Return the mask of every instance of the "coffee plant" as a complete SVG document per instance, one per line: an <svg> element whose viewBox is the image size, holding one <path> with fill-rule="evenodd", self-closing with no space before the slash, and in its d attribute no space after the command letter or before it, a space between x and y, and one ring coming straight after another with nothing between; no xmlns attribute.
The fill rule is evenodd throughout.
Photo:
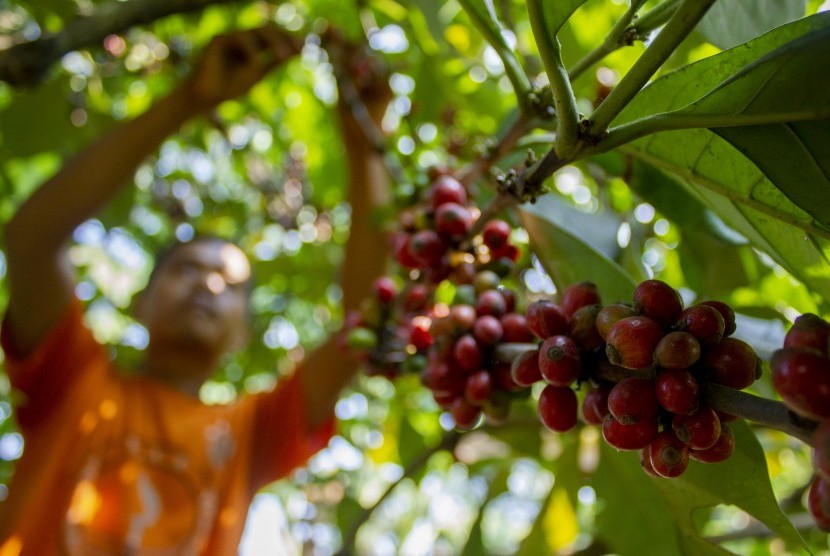
<svg viewBox="0 0 830 556"><path fill-rule="evenodd" d="M0 220L5 221L22 198L69 154L114 122L138 114L188 68L192 53L216 33L269 21L306 38L304 53L244 98L224 104L212 117L187 127L136 173L136 191L76 232L72 255L79 268L79 295L90 307L90 325L123 361L135 360L143 338L126 310L148 267L146 253L197 230L228 235L250 251L258 284L252 294L255 341L203 390L205 401L222 402L271 384L274 364L285 374L308 350L336 329L344 357L357 357L365 371L338 405L339 435L303 471L264 494L283 503L292 534L310 553L411 554L748 554L827 553L830 524L830 215L830 14L821 0L395 0L391 1L91 2L25 0L4 3L0 23L9 47L0 53ZM335 273L350 222L342 191L345 168L334 117L337 79L344 102L382 158L396 196L393 205L373 216L388 229L388 266L359 311L341 316ZM0 484L10 476L22 445L15 431L11 391L0 400ZM379 127L355 91L379 78L388 81L394 96ZM367 42L366 57L343 63L338 44Z"/></svg>

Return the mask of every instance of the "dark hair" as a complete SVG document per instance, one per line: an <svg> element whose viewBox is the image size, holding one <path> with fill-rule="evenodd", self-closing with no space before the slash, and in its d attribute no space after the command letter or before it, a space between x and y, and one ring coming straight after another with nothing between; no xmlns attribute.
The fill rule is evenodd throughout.
<svg viewBox="0 0 830 556"><path fill-rule="evenodd" d="M214 243L238 246L236 242L227 238L216 235L199 233L187 240L182 241L178 240L168 245L157 251L154 257L154 263L147 282L147 286L151 285L158 273L159 269L163 267L174 253L180 249L186 246L198 243ZM253 288L253 273L252 271L245 283L247 293L250 294Z"/></svg>

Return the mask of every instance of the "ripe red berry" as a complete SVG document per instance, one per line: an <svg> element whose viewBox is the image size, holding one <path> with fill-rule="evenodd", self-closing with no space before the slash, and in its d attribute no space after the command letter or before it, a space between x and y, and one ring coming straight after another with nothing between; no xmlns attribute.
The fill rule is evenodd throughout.
<svg viewBox="0 0 830 556"><path fill-rule="evenodd" d="M828 352L828 341L830 341L830 323L812 313L806 313L797 317L792 326L785 336L784 347L807 347L816 349L821 353L826 356Z"/></svg>
<svg viewBox="0 0 830 556"><path fill-rule="evenodd" d="M414 346L417 351L421 351L425 350L432 345L434 340L430 332L430 325L428 320L423 317L417 317L412 323L409 335L409 342Z"/></svg>
<svg viewBox="0 0 830 556"><path fill-rule="evenodd" d="M503 335L503 328L500 320L490 315L483 315L476 320L473 329L473 335L478 343L484 347L492 347L499 343Z"/></svg>
<svg viewBox="0 0 830 556"><path fill-rule="evenodd" d="M448 331L449 335L455 336L471 330L477 318L476 310L473 306L465 304L451 305L448 317L449 327ZM438 332L433 334L437 336Z"/></svg>
<svg viewBox="0 0 830 556"><path fill-rule="evenodd" d="M659 373L655 381L655 388L658 401L661 406L672 413L686 415L693 413L699 406L699 385L693 375L684 369L666 369Z"/></svg>
<svg viewBox="0 0 830 556"><path fill-rule="evenodd" d="M419 262L421 266L436 266L441 262L448 249L447 243L434 231L429 229L425 229L417 232L410 237L408 244L408 251L411 258Z"/></svg>
<svg viewBox="0 0 830 556"><path fill-rule="evenodd" d="M517 262L521 254L519 247L511 243L507 243L498 249L491 249L490 255L492 259L498 260L501 259L507 259L513 263Z"/></svg>
<svg viewBox="0 0 830 556"><path fill-rule="evenodd" d="M408 234L402 234L396 242L394 248L396 261L403 267L409 269L419 268L424 264L423 260L413 255L411 244L412 236Z"/></svg>
<svg viewBox="0 0 830 556"><path fill-rule="evenodd" d="M646 474L653 477L658 478L664 478L656 472L652 464L648 446L640 450L640 463L641 467Z"/></svg>
<svg viewBox="0 0 830 556"><path fill-rule="evenodd" d="M650 366L653 362L653 352L663 335L663 327L655 321L645 316L634 316L619 320L609 330L606 339L606 352L609 362L630 369L637 369Z"/></svg>
<svg viewBox="0 0 830 556"><path fill-rule="evenodd" d="M812 459L813 465L817 472L826 480L830 480L830 419L825 419L820 424L813 435L813 444Z"/></svg>
<svg viewBox="0 0 830 556"><path fill-rule="evenodd" d="M720 343L710 349L701 360L707 379L713 382L727 386L738 390L746 388L754 382L760 369L760 360L752 347L747 343L735 338L724 338Z"/></svg>
<svg viewBox="0 0 830 556"><path fill-rule="evenodd" d="M701 450L690 450L689 457L695 460L705 463L715 463L723 461L729 458L734 450L735 442L734 436L728 425L723 424L721 428L721 435L713 446L707 449Z"/></svg>
<svg viewBox="0 0 830 556"><path fill-rule="evenodd" d="M720 312L724 320L724 337L727 337L736 331L736 322L734 310L727 304L721 301L710 300L699 303L702 305L707 305L714 308Z"/></svg>
<svg viewBox="0 0 830 556"><path fill-rule="evenodd" d="M465 207L459 204L451 202L441 204L435 211L434 218L436 232L442 237L454 240L462 239L468 235L473 223L473 219L469 210Z"/></svg>
<svg viewBox="0 0 830 556"><path fill-rule="evenodd" d="M830 531L830 482L826 481L822 477L818 476L812 482L808 493L807 504L809 510L814 520L819 528L824 531Z"/></svg>
<svg viewBox="0 0 830 556"><path fill-rule="evenodd" d="M658 430L658 424L657 419L645 419L633 424L625 425L617 421L610 413L603 419L602 430L603 436L606 442L613 447L619 450L637 450L642 449L649 445L657 434Z"/></svg>
<svg viewBox="0 0 830 556"><path fill-rule="evenodd" d="M659 408L654 382L646 378L632 377L621 381L614 386L609 393L607 403L609 412L623 425L630 425L645 420L652 420L656 418Z"/></svg>
<svg viewBox="0 0 830 556"><path fill-rule="evenodd" d="M610 412L608 408L608 397L612 388L610 384L603 382L589 390L586 394L581 407L583 420L588 424L601 425L605 416Z"/></svg>
<svg viewBox="0 0 830 556"><path fill-rule="evenodd" d="M704 406L689 415L674 415L672 422L672 427L677 437L692 449L697 450L704 450L714 446L721 434L721 422L716 412L708 406Z"/></svg>
<svg viewBox="0 0 830 556"><path fill-rule="evenodd" d="M429 204L434 211L443 204L450 202L465 206L467 202L467 195L464 186L456 179L448 175L441 175L432 182L429 192Z"/></svg>
<svg viewBox="0 0 830 556"><path fill-rule="evenodd" d="M506 362L496 361L491 368L491 374L497 389L509 392L520 392L527 389L526 387L516 383L513 378L511 370L511 364Z"/></svg>
<svg viewBox="0 0 830 556"><path fill-rule="evenodd" d="M381 276L375 280L372 287L376 297L382 304L388 304L392 302L397 294L397 287L392 279L387 276Z"/></svg>
<svg viewBox="0 0 830 556"><path fill-rule="evenodd" d="M517 385L524 387L529 387L535 383L542 380L541 371L539 367L539 349L534 349L523 353L512 362L511 367L511 372L513 380Z"/></svg>
<svg viewBox="0 0 830 556"><path fill-rule="evenodd" d="M648 317L657 322L662 326L667 327L675 322L683 309L682 299L677 291L671 285L659 280L653 279L641 282L634 290L633 300L634 309L640 314Z"/></svg>
<svg viewBox="0 0 830 556"><path fill-rule="evenodd" d="M683 310L680 316L674 326L677 330L687 332L696 338L704 346L710 347L719 343L724 336L725 326L723 317L719 311L710 305L697 304Z"/></svg>
<svg viewBox="0 0 830 556"><path fill-rule="evenodd" d="M604 339L600 336L596 326L596 319L601 307L599 304L582 306L571 315L569 326L570 330L569 334L582 351L592 351L601 347L604 345Z"/></svg>
<svg viewBox="0 0 830 556"><path fill-rule="evenodd" d="M662 477L669 478L679 477L687 468L689 461L689 448L670 430L664 430L658 434L646 449L648 451L649 459L655 472Z"/></svg>
<svg viewBox="0 0 830 556"><path fill-rule="evenodd" d="M565 432L576 426L578 406L577 396L571 388L547 385L540 394L537 410L541 421L548 429L558 432Z"/></svg>
<svg viewBox="0 0 830 556"><path fill-rule="evenodd" d="M511 231L510 225L505 221L497 219L492 219L486 223L482 230L482 242L491 250L497 250L505 246L508 242Z"/></svg>
<svg viewBox="0 0 830 556"><path fill-rule="evenodd" d="M505 299L499 290L493 289L483 291L477 296L476 307L477 314L481 316L485 315L489 315L499 318L507 312Z"/></svg>
<svg viewBox="0 0 830 556"><path fill-rule="evenodd" d="M454 361L458 368L468 372L478 371L482 366L484 361L484 356L480 347L471 334L463 334L455 343L453 349L453 355Z"/></svg>
<svg viewBox="0 0 830 556"><path fill-rule="evenodd" d="M436 393L448 396L451 394L457 395L462 393L466 385L466 373L459 372L445 362L436 362L428 365L421 377L422 383L429 389Z"/></svg>
<svg viewBox="0 0 830 556"><path fill-rule="evenodd" d="M581 361L578 346L569 336L557 335L544 340L539 350L539 367L543 378L550 384L562 387L568 386L577 379L581 371Z"/></svg>
<svg viewBox="0 0 830 556"><path fill-rule="evenodd" d="M481 370L474 373L467 378L464 394L465 399L471 404L477 406L482 406L488 400L492 393L493 389L493 383L490 374L487 370Z"/></svg>
<svg viewBox="0 0 830 556"><path fill-rule="evenodd" d="M587 281L571 284L563 291L559 305L566 316L570 317L577 310L582 307L589 305L601 304L601 298L597 287L594 283Z"/></svg>
<svg viewBox="0 0 830 556"><path fill-rule="evenodd" d="M496 289L502 294L505 302L505 309L507 313L511 313L515 311L516 303L516 294L512 289L505 287L500 286Z"/></svg>
<svg viewBox="0 0 830 556"><path fill-rule="evenodd" d="M426 285L417 283L413 284L406 290L404 295L403 306L405 310L411 312L420 311L426 308L429 298L429 290Z"/></svg>
<svg viewBox="0 0 830 556"><path fill-rule="evenodd" d="M620 303L615 303L603 307L597 315L596 324L598 332L603 339L607 339L608 332L613 324L622 319L633 316L637 316L636 312L632 306Z"/></svg>
<svg viewBox="0 0 830 556"><path fill-rule="evenodd" d="M529 304L525 312L528 325L533 332L541 339L545 339L551 336L568 334L569 330L569 324L567 318L558 306L549 300L541 299L533 302Z"/></svg>
<svg viewBox="0 0 830 556"><path fill-rule="evenodd" d="M449 410L455 422L457 428L464 430L468 430L475 427L481 415L481 408L468 402L463 396L458 396L451 404Z"/></svg>
<svg viewBox="0 0 830 556"><path fill-rule="evenodd" d="M770 364L773 385L786 405L794 411L809 418L818 419L830 417L830 360L811 348L789 347L774 351Z"/></svg>
<svg viewBox="0 0 830 556"><path fill-rule="evenodd" d="M529 343L535 341L536 337L530 329L525 316L518 313L509 313L501 316L501 322L503 329L503 342L524 343Z"/></svg>
<svg viewBox="0 0 830 556"><path fill-rule="evenodd" d="M686 332L676 331L666 335L660 340L655 349L654 354L654 359L658 366L668 369L683 369L691 367L699 358L701 353L701 347L699 341L692 335Z"/></svg>

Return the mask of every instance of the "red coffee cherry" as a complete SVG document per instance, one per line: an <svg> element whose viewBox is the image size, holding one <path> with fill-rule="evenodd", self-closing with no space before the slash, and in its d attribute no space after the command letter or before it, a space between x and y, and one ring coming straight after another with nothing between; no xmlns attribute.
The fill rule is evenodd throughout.
<svg viewBox="0 0 830 556"><path fill-rule="evenodd" d="M507 313L512 313L515 311L516 301L516 294L512 289L499 285L497 288L500 293L504 299L505 303L505 308Z"/></svg>
<svg viewBox="0 0 830 556"><path fill-rule="evenodd" d="M641 315L646 316L657 322L662 326L667 327L675 322L683 309L682 299L677 291L668 284L659 280L653 279L641 282L635 289L633 298L635 310Z"/></svg>
<svg viewBox="0 0 830 556"><path fill-rule="evenodd" d="M653 469L659 475L666 478L672 478L680 476L688 467L689 459L689 448L669 430L664 430L658 434L646 449Z"/></svg>
<svg viewBox="0 0 830 556"><path fill-rule="evenodd" d="M570 330L569 334L582 351L593 351L604 346L604 340L599 334L596 327L596 319L601 307L599 304L582 306L571 315L569 326Z"/></svg>
<svg viewBox="0 0 830 556"><path fill-rule="evenodd" d="M568 319L557 305L550 300L542 299L533 302L528 305L525 312L528 326L540 339L545 339L551 336L569 334L569 326Z"/></svg>
<svg viewBox="0 0 830 556"><path fill-rule="evenodd" d="M635 316L619 320L609 330L606 339L606 352L608 359L612 364L621 366L630 369L636 369L650 366L653 362L653 353L663 334L663 327L655 321L645 316Z"/></svg>
<svg viewBox="0 0 830 556"><path fill-rule="evenodd" d="M529 327L525 316L518 313L509 313L502 316L500 320L503 328L503 336L502 341L506 343L530 343L536 341L536 337Z"/></svg>
<svg viewBox="0 0 830 556"><path fill-rule="evenodd" d="M807 347L816 349L825 356L828 354L828 341L830 341L830 323L812 313L808 313L798 316L792 326L785 336L784 347Z"/></svg>
<svg viewBox="0 0 830 556"><path fill-rule="evenodd" d="M571 317L579 308L590 305L597 305L601 304L601 298L597 286L588 280L580 283L571 284L563 291L559 305L565 315Z"/></svg>
<svg viewBox="0 0 830 556"><path fill-rule="evenodd" d="M446 203L455 203L464 206L467 202L467 195L464 187L461 182L449 175L443 175L436 178L431 185L429 192L429 203L431 208L435 210L440 206Z"/></svg>
<svg viewBox="0 0 830 556"><path fill-rule="evenodd" d="M597 330L600 336L605 340L610 329L617 321L628 317L637 316L637 313L632 306L620 303L615 303L603 307L597 315L596 324Z"/></svg>
<svg viewBox="0 0 830 556"><path fill-rule="evenodd" d="M507 312L506 303L504 297L500 291L495 289L489 289L480 293L477 298L476 305L476 311L479 316L486 315L490 315L499 318Z"/></svg>
<svg viewBox="0 0 830 556"><path fill-rule="evenodd" d="M497 219L492 219L487 222L482 230L482 242L491 250L496 250L502 248L508 243L511 230L510 225L505 221Z"/></svg>
<svg viewBox="0 0 830 556"><path fill-rule="evenodd" d="M830 483L818 475L812 482L808 493L807 504L809 510L814 520L819 528L824 531L830 531Z"/></svg>
<svg viewBox="0 0 830 556"><path fill-rule="evenodd" d="M672 427L677 437L691 449L698 450L704 450L714 446L721 434L721 422L716 412L708 406L704 406L689 415L674 415L672 422Z"/></svg>
<svg viewBox="0 0 830 556"><path fill-rule="evenodd" d="M451 402L449 410L455 422L457 428L464 430L468 430L474 428L478 422L481 415L481 408L468 402L462 395Z"/></svg>
<svg viewBox="0 0 830 556"><path fill-rule="evenodd" d="M424 320L424 317L417 317L412 323L409 335L409 342L414 346L417 351L423 351L433 344L434 340L430 333L428 320Z"/></svg>
<svg viewBox="0 0 830 556"><path fill-rule="evenodd" d="M652 464L648 446L640 451L640 461L641 467L646 474L658 478L664 478L656 472Z"/></svg>
<svg viewBox="0 0 830 556"><path fill-rule="evenodd" d="M707 379L713 382L739 390L746 388L754 382L760 368L760 360L752 347L747 343L735 338L724 338L720 343L710 349L701 360Z"/></svg>
<svg viewBox="0 0 830 556"><path fill-rule="evenodd" d="M550 384L561 387L567 387L577 379L581 371L581 361L578 347L571 337L563 335L556 335L545 340L539 350L539 367L543 378Z"/></svg>
<svg viewBox="0 0 830 556"><path fill-rule="evenodd" d="M628 425L624 425L618 421L610 413L603 419L602 430L603 436L606 442L613 447L619 450L639 450L648 446L657 434L658 430L658 424L657 419L645 419L633 424Z"/></svg>
<svg viewBox="0 0 830 556"><path fill-rule="evenodd" d="M697 380L686 369L667 369L660 371L655 381L656 396L661 406L672 413L683 415L689 415L699 408L699 386Z"/></svg>
<svg viewBox="0 0 830 556"><path fill-rule="evenodd" d="M441 204L435 211L434 218L436 232L441 236L453 240L457 240L462 239L468 235L473 223L473 219L469 210L465 207L456 203L449 202Z"/></svg>
<svg viewBox="0 0 830 556"><path fill-rule="evenodd" d="M608 397L612 388L610 384L603 382L596 386L591 388L586 394L581 407L582 416L584 421L589 424L596 425L602 425L605 415L609 414L608 403Z"/></svg>
<svg viewBox="0 0 830 556"><path fill-rule="evenodd" d="M409 312L415 312L425 309L429 300L429 289L424 284L414 283L405 291L403 305L404 309Z"/></svg>
<svg viewBox="0 0 830 556"><path fill-rule="evenodd" d="M376 298L383 304L388 304L392 302L398 293L397 288L392 278L388 276L381 276L374 281L372 287Z"/></svg>
<svg viewBox="0 0 830 556"><path fill-rule="evenodd" d="M576 426L578 405L577 397L573 390L567 387L562 387L547 385L541 393L537 409L541 421L548 429L558 432L565 432Z"/></svg>
<svg viewBox="0 0 830 556"><path fill-rule="evenodd" d="M615 419L625 426L637 423L643 420L654 420L658 414L659 408L654 382L646 378L632 377L621 381L611 388L607 402L608 409Z"/></svg>
<svg viewBox="0 0 830 556"><path fill-rule="evenodd" d="M421 377L422 383L429 389L435 393L446 396L456 396L462 393L466 386L467 375L456 370L446 363L442 362L428 365Z"/></svg>
<svg viewBox="0 0 830 556"><path fill-rule="evenodd" d="M724 320L724 337L727 337L734 333L736 329L735 311L727 304L721 301L710 300L699 303L702 305L708 305L719 311Z"/></svg>
<svg viewBox="0 0 830 556"><path fill-rule="evenodd" d="M395 257L398 263L403 267L409 269L419 268L425 264L423 260L415 257L412 253L410 245L412 236L408 234L400 234L398 238L395 241L394 247Z"/></svg>
<svg viewBox="0 0 830 556"><path fill-rule="evenodd" d="M447 243L433 230L426 229L417 232L411 236L407 244L409 256L414 260L419 262L419 266L428 266L433 267L440 264L449 247Z"/></svg>
<svg viewBox="0 0 830 556"><path fill-rule="evenodd" d="M683 369L691 367L699 358L701 353L701 347L699 341L692 335L686 332L677 331L669 333L662 338L657 345L654 352L654 359L658 366L668 369Z"/></svg>
<svg viewBox="0 0 830 556"><path fill-rule="evenodd" d="M512 362L511 367L511 374L514 382L518 385L524 387L530 387L535 383L542 380L542 375L539 366L539 350L535 349L523 353Z"/></svg>
<svg viewBox="0 0 830 556"><path fill-rule="evenodd" d="M687 332L696 338L703 346L710 347L716 345L723 339L725 330L725 323L723 317L719 311L710 305L701 304L697 304L683 310L678 320L674 326L677 330Z"/></svg>
<svg viewBox="0 0 830 556"><path fill-rule="evenodd" d="M501 321L497 318L491 315L484 315L477 318L473 327L473 336L479 344L484 347L492 347L498 344L501 340L503 336L503 327Z"/></svg>
<svg viewBox="0 0 830 556"><path fill-rule="evenodd" d="M774 351L770 364L773 385L786 405L794 411L804 416L817 420L830 417L830 360L812 348L796 347L789 347Z"/></svg>
<svg viewBox="0 0 830 556"><path fill-rule="evenodd" d="M695 460L705 463L715 463L723 461L729 458L733 452L735 443L734 436L728 425L723 424L721 428L721 434L717 441L712 447L702 450L690 450L689 457Z"/></svg>
<svg viewBox="0 0 830 556"><path fill-rule="evenodd" d="M484 360L484 356L480 347L473 336L470 334L463 334L455 343L453 349L453 359L458 368L468 372L477 371L482 367Z"/></svg>
<svg viewBox="0 0 830 556"><path fill-rule="evenodd" d="M491 249L490 256L491 254L491 259L496 260L505 259L514 263L518 261L521 255L521 251L515 244L508 243L497 249Z"/></svg>
<svg viewBox="0 0 830 556"><path fill-rule="evenodd" d="M465 399L471 404L475 406L482 406L491 396L493 389L493 383L489 372L485 370L481 370L474 373L467 378L464 394Z"/></svg>
<svg viewBox="0 0 830 556"><path fill-rule="evenodd" d="M450 311L448 317L448 329L447 333L451 336L455 336L472 330L477 317L476 308L470 305L462 304L450 306ZM433 332L434 337L441 334L438 332Z"/></svg>
<svg viewBox="0 0 830 556"><path fill-rule="evenodd" d="M813 465L817 472L826 480L830 480L830 419L825 419L820 424L813 435L813 444L812 459Z"/></svg>

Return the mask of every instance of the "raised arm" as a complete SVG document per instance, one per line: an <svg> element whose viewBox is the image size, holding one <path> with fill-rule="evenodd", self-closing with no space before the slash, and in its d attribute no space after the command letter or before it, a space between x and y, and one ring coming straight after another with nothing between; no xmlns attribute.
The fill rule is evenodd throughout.
<svg viewBox="0 0 830 556"><path fill-rule="evenodd" d="M338 112L348 164L348 190L347 199L351 207L351 224L341 276L344 310L358 309L362 300L371 294L372 283L387 270L389 248L382 225L378 218L378 210L391 201L389 178L381 154L368 138L363 128L367 121L359 122L354 113L353 100L361 103L356 107L369 109L367 116L378 129L391 95L390 89L383 75L375 71L367 82L341 82ZM343 387L349 383L358 369L357 362L344 356L333 337L309 355L300 370L309 420L312 427L321 423L330 415ZM365 65L371 62L364 58L352 58L338 63L356 62ZM351 93L356 93L360 98L353 99Z"/></svg>
<svg viewBox="0 0 830 556"><path fill-rule="evenodd" d="M66 256L68 241L77 226L97 213L132 176L138 165L185 122L221 103L244 93L277 65L298 51L300 44L270 26L216 37L206 48L192 75L142 115L111 130L74 157L55 175L41 186L21 206L5 227L6 250L10 299L6 318L17 351L24 354L32 350L65 308L71 297L74 286L73 274Z"/></svg>

